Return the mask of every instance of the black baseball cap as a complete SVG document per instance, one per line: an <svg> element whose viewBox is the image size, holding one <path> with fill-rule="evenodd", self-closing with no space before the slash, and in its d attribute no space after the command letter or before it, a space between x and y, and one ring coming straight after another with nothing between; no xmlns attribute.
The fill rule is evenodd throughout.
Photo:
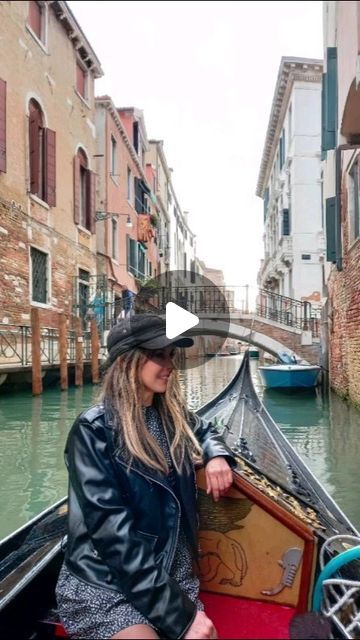
<svg viewBox="0 0 360 640"><path fill-rule="evenodd" d="M165 320L156 315L148 314L135 314L130 318L120 320L109 332L107 339L107 343L108 357L107 364L110 365L121 355L132 349L140 348L151 350L163 349L171 345L184 348L192 346L194 342L192 338L184 336L178 336L173 339L166 338L166 324Z"/></svg>

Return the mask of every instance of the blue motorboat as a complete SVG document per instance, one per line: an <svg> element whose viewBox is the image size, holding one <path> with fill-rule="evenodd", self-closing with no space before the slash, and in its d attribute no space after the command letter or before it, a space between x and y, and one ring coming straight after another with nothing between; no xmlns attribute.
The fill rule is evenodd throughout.
<svg viewBox="0 0 360 640"><path fill-rule="evenodd" d="M320 366L316 365L304 364L298 363L295 356L287 352L282 352L278 354L279 363L265 366L259 366L259 370L262 381L267 388L312 388L316 386L318 381L320 370Z"/></svg>
<svg viewBox="0 0 360 640"><path fill-rule="evenodd" d="M320 367L316 365L288 364L275 364L268 366L259 366L259 370L262 381L267 388L311 388L316 386L320 371Z"/></svg>

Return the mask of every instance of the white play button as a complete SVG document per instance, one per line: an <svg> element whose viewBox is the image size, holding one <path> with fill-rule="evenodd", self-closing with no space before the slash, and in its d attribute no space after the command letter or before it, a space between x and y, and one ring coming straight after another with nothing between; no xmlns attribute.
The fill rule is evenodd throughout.
<svg viewBox="0 0 360 640"><path fill-rule="evenodd" d="M191 313L174 303L170 302L166 304L166 336L169 340L175 338L185 332L199 323L199 318L195 315Z"/></svg>

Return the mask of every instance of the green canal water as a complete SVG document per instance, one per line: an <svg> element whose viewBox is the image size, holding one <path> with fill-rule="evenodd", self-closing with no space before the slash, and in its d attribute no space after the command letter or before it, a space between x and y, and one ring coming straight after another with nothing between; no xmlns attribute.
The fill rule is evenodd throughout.
<svg viewBox="0 0 360 640"><path fill-rule="evenodd" d="M62 393L57 389L46 390L41 397L32 398L30 391L0 397L0 540L66 494L67 476L63 460L63 451L68 431L76 415L95 401L100 389L87 384L82 388L74 388ZM267 408L297 451L356 527L360 528L360 502L358 498L360 482L360 413L333 394L326 398L317 393L286 394L263 389L257 371L258 363L252 360L251 364L254 383ZM191 408L196 409L220 391L236 372L240 361L238 355L202 361L201 365L182 373L182 381L188 404Z"/></svg>

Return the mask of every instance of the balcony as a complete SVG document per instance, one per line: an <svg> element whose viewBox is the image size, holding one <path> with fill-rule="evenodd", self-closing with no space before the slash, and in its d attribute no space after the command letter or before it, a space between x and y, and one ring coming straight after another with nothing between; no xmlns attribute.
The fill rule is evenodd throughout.
<svg viewBox="0 0 360 640"><path fill-rule="evenodd" d="M293 257L292 236L281 236L276 256L276 261L281 263L287 267L291 265L293 261Z"/></svg>

